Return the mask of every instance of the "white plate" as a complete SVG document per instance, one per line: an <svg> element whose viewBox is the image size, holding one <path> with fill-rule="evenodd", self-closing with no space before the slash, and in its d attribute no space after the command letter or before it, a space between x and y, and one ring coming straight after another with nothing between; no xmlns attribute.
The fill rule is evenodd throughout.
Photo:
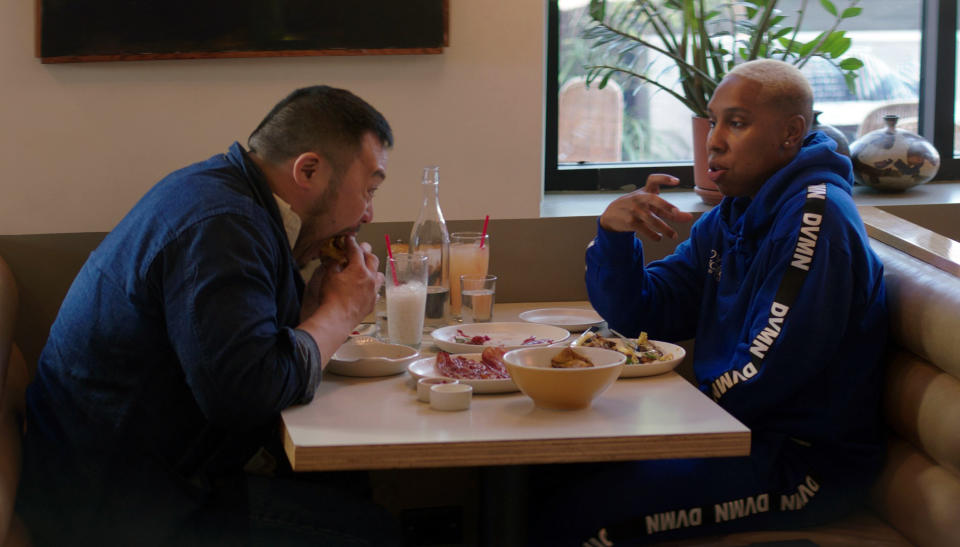
<svg viewBox="0 0 960 547"><path fill-rule="evenodd" d="M581 331L594 326L602 326L605 322L599 314L593 310L570 308L545 308L525 311L518 315L520 319L529 322L550 325L566 329L570 331Z"/></svg>
<svg viewBox="0 0 960 547"><path fill-rule="evenodd" d="M375 336L376 332L376 324L368 323L362 323L357 325L353 331L351 331L350 337L359 336Z"/></svg>
<svg viewBox="0 0 960 547"><path fill-rule="evenodd" d="M650 342L666 355L671 355L671 359L662 360L639 364L626 364L624 365L619 378L628 378L659 375L670 371L676 368L683 360L685 356L685 350L680 346L665 342L650 340Z"/></svg>
<svg viewBox="0 0 960 547"><path fill-rule="evenodd" d="M513 379L493 379L487 380L479 379L475 380L467 379L460 379L459 382L469 385L473 387L474 393L483 394L506 393L519 391ZM406 367L411 376L418 380L423 377L443 377L436 369L436 355L415 360ZM479 361L481 357L481 353L470 353L468 354L454 354L458 357L464 357Z"/></svg>
<svg viewBox="0 0 960 547"><path fill-rule="evenodd" d="M332 373L345 376L364 377L390 376L402 373L410 362L419 356L419 352L415 349L400 345L382 343L368 337L358 337L341 345L331 358L325 370Z"/></svg>
<svg viewBox="0 0 960 547"><path fill-rule="evenodd" d="M559 327L520 322L468 323L443 327L435 330L431 333L436 345L441 349L453 353L466 353L475 352L485 346L502 346L507 350L528 347L544 346L565 340L570 336L569 331ZM489 336L490 340L481 345L461 343L455 341L458 329L468 336ZM538 343L523 344L523 341L532 337L537 338Z"/></svg>

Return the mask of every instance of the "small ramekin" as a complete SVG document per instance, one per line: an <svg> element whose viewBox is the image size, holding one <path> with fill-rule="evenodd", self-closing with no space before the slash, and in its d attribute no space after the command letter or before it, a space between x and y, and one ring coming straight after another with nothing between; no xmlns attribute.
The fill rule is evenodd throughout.
<svg viewBox="0 0 960 547"><path fill-rule="evenodd" d="M473 388L469 384L458 383L454 384L437 384L430 387L430 407L436 410L447 411L453 411L468 410L470 406Z"/></svg>
<svg viewBox="0 0 960 547"><path fill-rule="evenodd" d="M422 402L426 403L430 403L430 389L432 385L455 384L459 383L457 379L438 377L426 377L424 378L420 378L417 383L417 399Z"/></svg>

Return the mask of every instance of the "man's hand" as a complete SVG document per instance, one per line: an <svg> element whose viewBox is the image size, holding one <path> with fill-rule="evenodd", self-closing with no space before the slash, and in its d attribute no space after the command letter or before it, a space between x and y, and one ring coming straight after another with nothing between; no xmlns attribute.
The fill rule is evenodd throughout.
<svg viewBox="0 0 960 547"><path fill-rule="evenodd" d="M335 306L341 309L354 320L354 325L374 310L377 291L385 278L379 271L379 258L372 253L369 243L357 243L354 237L348 237L347 242L347 264L342 267L333 266L324 270L319 289L319 302L320 308Z"/></svg>
<svg viewBox="0 0 960 547"><path fill-rule="evenodd" d="M369 243L358 244L353 236L347 240L347 263L343 266L332 265L319 268L307 284L301 311L301 328L312 335L320 350L324 365L357 324L374 309L378 290L385 278L379 270L379 259L372 253Z"/></svg>
<svg viewBox="0 0 960 547"><path fill-rule="evenodd" d="M660 186L665 185L673 186L679 183L679 179L666 174L654 174L649 176L644 187L615 200L606 208L599 220L601 227L607 230L621 232L631 231L640 236L644 236L659 242L664 235L676 239L679 234L665 221L688 222L693 218L690 213L682 212L658 195Z"/></svg>

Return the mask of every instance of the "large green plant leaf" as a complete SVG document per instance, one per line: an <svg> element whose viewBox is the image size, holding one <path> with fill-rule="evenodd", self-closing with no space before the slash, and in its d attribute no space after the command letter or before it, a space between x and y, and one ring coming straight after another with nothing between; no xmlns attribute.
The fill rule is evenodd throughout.
<svg viewBox="0 0 960 547"><path fill-rule="evenodd" d="M828 0L819 0L824 9L833 16L837 16L837 10L834 4Z"/></svg>
<svg viewBox="0 0 960 547"><path fill-rule="evenodd" d="M846 6L840 11L832 0L820 0L818 5L835 19L831 26L806 43L797 39L809 3L805 0L792 20L778 8L778 0L635 0L631 2L608 2L604 0L591 0L588 11L593 23L582 35L589 41L598 61L586 66L588 81L606 85L614 75L621 83L624 78L635 78L674 96L697 115L704 115L707 103L720 79L737 63L758 58L778 58L801 67L812 57L822 57L841 70L850 87L863 63L856 59L843 57L853 43L838 27L841 21L861 14L860 0L844 0ZM675 76L669 76L651 60L659 55L668 58L676 70Z"/></svg>
<svg viewBox="0 0 960 547"><path fill-rule="evenodd" d="M591 0L589 6L589 11L591 18L600 21L604 20L606 16L606 0Z"/></svg>

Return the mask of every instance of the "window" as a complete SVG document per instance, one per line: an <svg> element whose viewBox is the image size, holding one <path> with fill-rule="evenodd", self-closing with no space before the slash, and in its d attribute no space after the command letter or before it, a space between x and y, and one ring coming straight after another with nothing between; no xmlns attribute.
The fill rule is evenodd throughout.
<svg viewBox="0 0 960 547"><path fill-rule="evenodd" d="M691 112L672 96L634 78L611 78L608 89L599 90L595 82L588 90L582 80L586 72L582 66L599 60L590 43L579 35L590 22L588 0L550 0L548 9L547 112L545 168L547 191L572 190L627 190L640 185L651 172L665 172L677 176L688 186L692 186ZM859 16L843 20L840 27L853 42L848 54L864 61L852 92L846 87L841 72L816 57L802 68L814 88L816 110L822 111L820 122L836 126L852 141L871 126L865 122L877 108L902 108L901 125L928 137L940 151L942 163L937 179L960 177L960 138L955 146L954 132L960 133L960 99L956 97L957 59L958 0L864 0L858 5L864 9ZM799 40L808 40L829 26L833 19L817 2L809 1ZM636 59L637 66L652 66L659 78L671 79L671 63L649 57ZM780 0L778 7L784 16L794 17L803 0ZM833 0L839 9L846 5L846 0ZM728 0L713 0L718 6Z"/></svg>

